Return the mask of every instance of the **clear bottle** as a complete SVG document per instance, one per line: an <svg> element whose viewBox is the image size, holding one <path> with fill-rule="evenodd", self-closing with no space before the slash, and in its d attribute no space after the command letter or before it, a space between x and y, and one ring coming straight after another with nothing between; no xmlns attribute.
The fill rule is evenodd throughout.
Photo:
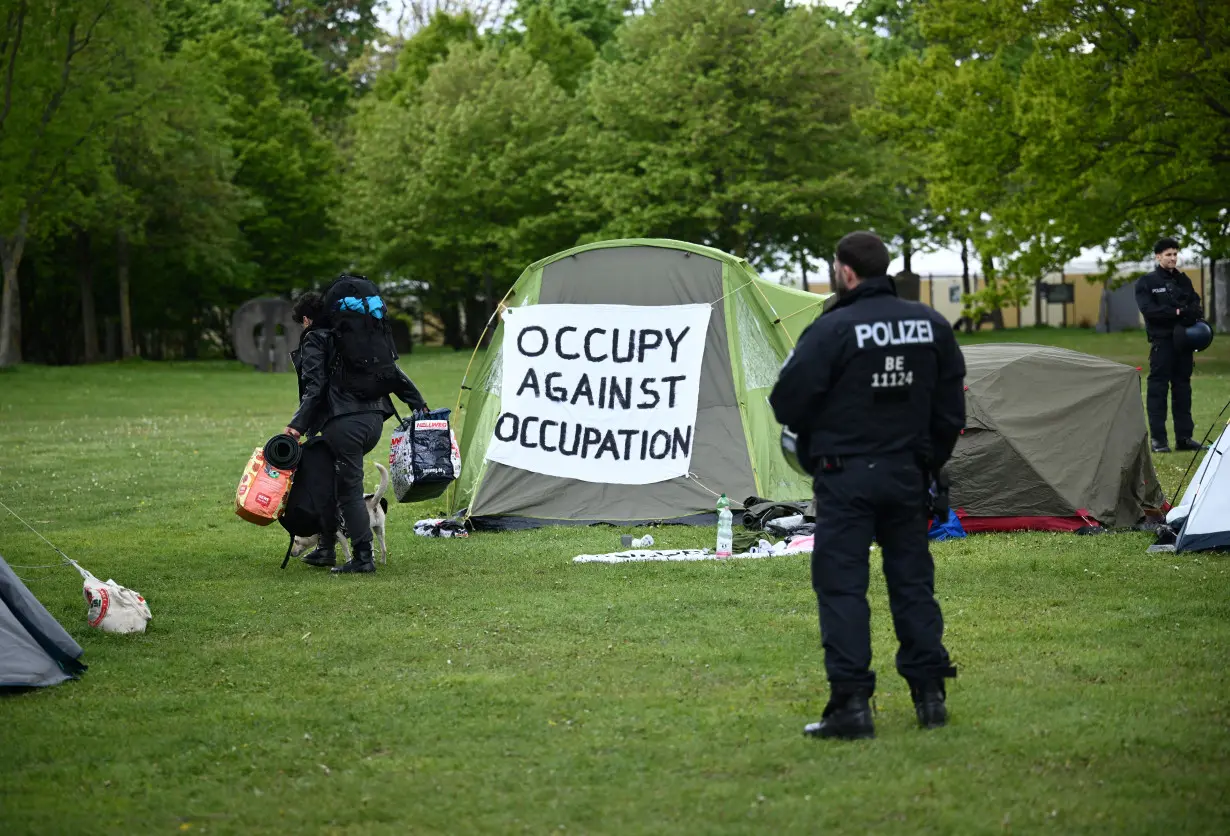
<svg viewBox="0 0 1230 836"><path fill-rule="evenodd" d="M716 551L716 557L720 559L730 557L732 553L733 532L732 527L733 518L730 508L730 503L726 495L722 494L716 505L718 516Z"/></svg>

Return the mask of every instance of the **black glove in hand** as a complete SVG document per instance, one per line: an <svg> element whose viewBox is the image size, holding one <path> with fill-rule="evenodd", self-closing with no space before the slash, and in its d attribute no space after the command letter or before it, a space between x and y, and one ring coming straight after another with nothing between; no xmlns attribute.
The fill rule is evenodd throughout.
<svg viewBox="0 0 1230 836"><path fill-rule="evenodd" d="M927 498L928 510L930 518L946 521L948 517L950 496L950 485L947 475L942 471L931 476Z"/></svg>

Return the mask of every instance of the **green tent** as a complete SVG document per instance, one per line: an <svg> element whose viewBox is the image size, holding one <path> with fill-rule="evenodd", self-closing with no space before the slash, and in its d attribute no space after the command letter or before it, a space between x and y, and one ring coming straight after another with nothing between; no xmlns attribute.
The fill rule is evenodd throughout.
<svg viewBox="0 0 1230 836"><path fill-rule="evenodd" d="M780 428L766 399L780 367L804 328L820 313L825 297L781 286L759 278L745 261L711 248L670 240L632 239L601 242L564 251L528 266L503 301L509 313L501 319L487 348L474 354L458 402L462 472L448 494L451 513L464 511L477 527L502 529L549 524L607 522L630 524L656 521L711 522L717 494L726 493L736 504L753 495L778 499L810 498L811 485L787 465L779 449ZM698 303L710 306L699 365L693 439L689 433L684 449L691 455L687 475L642 484L620 484L603 478L614 464L595 461L587 478L567 478L512 466L488 457L507 408L502 402L505 330L508 318L524 306L678 306L675 311L698 310ZM545 307L521 315L545 312Z"/></svg>

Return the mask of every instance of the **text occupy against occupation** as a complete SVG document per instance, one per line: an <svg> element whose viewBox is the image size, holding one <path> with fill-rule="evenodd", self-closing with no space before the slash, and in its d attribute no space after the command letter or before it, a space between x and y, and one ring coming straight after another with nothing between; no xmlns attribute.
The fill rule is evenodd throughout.
<svg viewBox="0 0 1230 836"><path fill-rule="evenodd" d="M626 484L648 484L688 474L694 440L701 365L711 309L707 304L654 307L562 304L525 306L505 311L502 350L502 407L486 456L490 460L537 473L594 482Z"/></svg>

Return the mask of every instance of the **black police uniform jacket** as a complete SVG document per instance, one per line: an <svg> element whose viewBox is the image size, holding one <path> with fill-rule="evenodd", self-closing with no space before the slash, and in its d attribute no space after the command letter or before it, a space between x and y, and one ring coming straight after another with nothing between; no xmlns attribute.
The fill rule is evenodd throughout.
<svg viewBox="0 0 1230 836"><path fill-rule="evenodd" d="M1168 270L1159 266L1152 271L1140 277L1135 284L1135 299L1145 319L1147 333L1150 339L1171 339L1176 325L1190 326L1204 317L1201 300L1188 276L1180 270Z"/></svg>
<svg viewBox="0 0 1230 836"><path fill-rule="evenodd" d="M964 384L965 364L951 327L938 312L920 303L899 299L891 279L880 277L863 280L803 332L794 350L784 363L769 399L778 421L800 436L800 450L808 453L812 465L822 456L845 457L912 453L931 468L939 469L949 458L965 422Z"/></svg>
<svg viewBox="0 0 1230 836"><path fill-rule="evenodd" d="M288 426L306 435L315 434L331 419L342 415L371 412L378 412L386 419L395 414L392 402L387 395L370 401L341 389L328 371L334 366L335 350L332 332L325 328L309 328L302 335L298 349L290 355L298 376L300 406ZM413 382L399 369L398 389L393 393L414 410L426 408L426 402Z"/></svg>

